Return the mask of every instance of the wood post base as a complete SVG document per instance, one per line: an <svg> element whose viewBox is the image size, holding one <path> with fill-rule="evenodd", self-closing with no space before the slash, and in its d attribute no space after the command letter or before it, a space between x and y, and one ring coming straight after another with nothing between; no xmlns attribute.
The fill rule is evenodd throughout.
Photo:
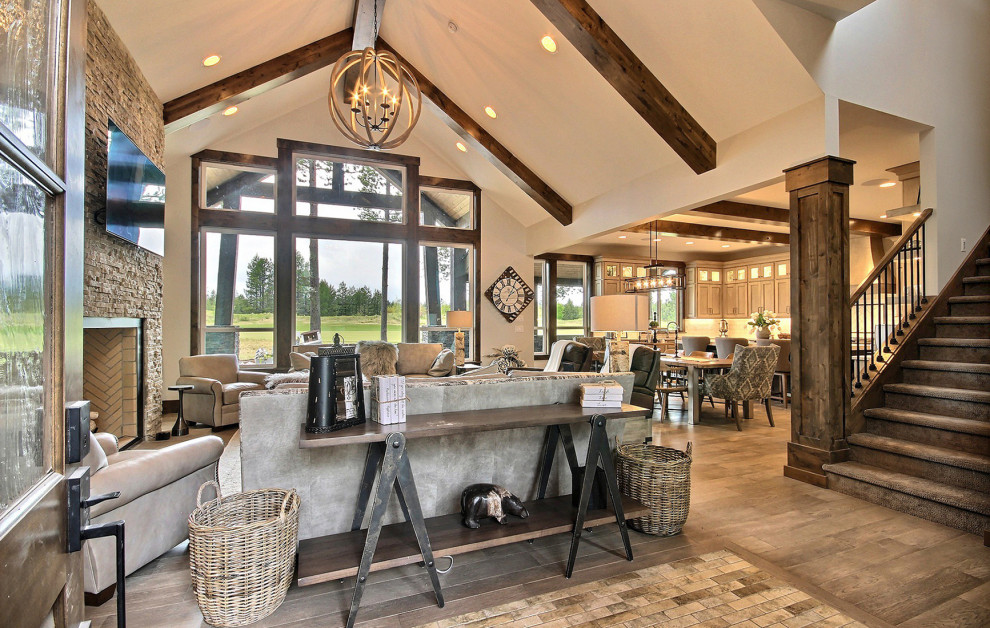
<svg viewBox="0 0 990 628"><path fill-rule="evenodd" d="M796 443L789 441L787 449L787 463L784 467L784 476L821 487L827 487L826 475L821 467L826 464L832 464L846 461L849 457L849 451L846 447L830 451Z"/></svg>

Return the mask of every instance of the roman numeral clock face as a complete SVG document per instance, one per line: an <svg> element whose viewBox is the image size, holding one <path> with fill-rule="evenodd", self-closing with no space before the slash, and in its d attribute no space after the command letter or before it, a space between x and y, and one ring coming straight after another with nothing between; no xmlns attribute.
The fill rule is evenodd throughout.
<svg viewBox="0 0 990 628"><path fill-rule="evenodd" d="M508 267L485 292L486 297L491 301L494 306L509 322L513 322L518 316L532 301L535 295L533 291L512 267Z"/></svg>

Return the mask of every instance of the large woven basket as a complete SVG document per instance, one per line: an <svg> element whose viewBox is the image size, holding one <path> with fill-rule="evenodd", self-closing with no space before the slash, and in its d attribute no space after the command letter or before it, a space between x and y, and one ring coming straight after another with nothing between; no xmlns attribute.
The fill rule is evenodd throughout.
<svg viewBox="0 0 990 628"><path fill-rule="evenodd" d="M214 626L226 627L250 624L272 614L283 601L292 579L296 552L300 499L295 490L273 489L254 490L222 497L217 482L205 482L197 493L197 509L188 517L190 565L194 594L206 622ZM213 485L219 498L205 503L201 502L203 488Z"/></svg>
<svg viewBox="0 0 990 628"><path fill-rule="evenodd" d="M690 473L692 446L689 442L686 451L645 444L629 444L619 445L616 466L619 486L622 493L649 507L651 511L650 515L630 519L629 524L633 529L653 535L668 536L680 533L688 516L690 501Z"/></svg>

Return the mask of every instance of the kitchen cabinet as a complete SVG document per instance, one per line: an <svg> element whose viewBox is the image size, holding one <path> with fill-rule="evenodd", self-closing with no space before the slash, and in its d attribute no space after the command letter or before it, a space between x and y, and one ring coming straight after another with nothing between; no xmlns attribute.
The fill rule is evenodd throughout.
<svg viewBox="0 0 990 628"><path fill-rule="evenodd" d="M775 311L779 316L786 317L790 317L791 313L791 291L790 278L774 280L776 309Z"/></svg>
<svg viewBox="0 0 990 628"><path fill-rule="evenodd" d="M774 292L775 282L771 280L758 280L748 282L749 306L749 313L758 311L761 307L766 310L773 311L775 307L775 297Z"/></svg>

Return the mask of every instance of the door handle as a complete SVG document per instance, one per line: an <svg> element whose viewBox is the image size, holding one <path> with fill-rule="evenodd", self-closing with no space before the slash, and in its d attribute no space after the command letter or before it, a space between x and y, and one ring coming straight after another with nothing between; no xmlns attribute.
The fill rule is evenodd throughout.
<svg viewBox="0 0 990 628"><path fill-rule="evenodd" d="M81 465L67 479L68 508L67 539L67 552L73 553L81 550L83 541L97 538L115 536L117 615L117 628L126 628L125 606L125 566L124 521L120 520L94 525L89 525L90 507L99 503L120 497L119 491L93 496L89 496L90 484L90 467Z"/></svg>

